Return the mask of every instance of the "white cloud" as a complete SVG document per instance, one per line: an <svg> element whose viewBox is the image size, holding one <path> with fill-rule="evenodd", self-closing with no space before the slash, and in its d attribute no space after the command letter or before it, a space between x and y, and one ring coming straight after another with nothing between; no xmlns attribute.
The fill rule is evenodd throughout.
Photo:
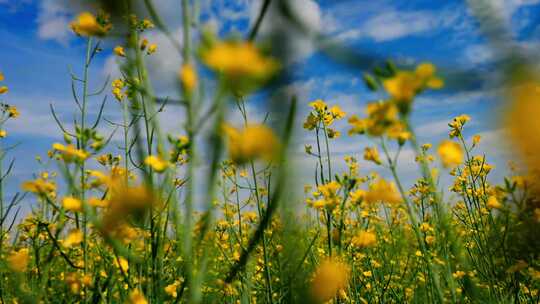
<svg viewBox="0 0 540 304"><path fill-rule="evenodd" d="M50 0L42 0L40 3L40 9L38 15L38 37L45 40L54 40L66 45L69 38L69 31L68 22L69 9L62 1Z"/></svg>
<svg viewBox="0 0 540 304"><path fill-rule="evenodd" d="M399 11L389 7L381 8L370 16L368 16L366 21L359 26L354 26L352 29L350 24L343 23L338 27L337 36L338 40L354 40L364 38L371 39L378 42L381 42L393 40L408 36L421 35L425 35L448 27L454 23L458 18L458 14L450 10L432 11Z"/></svg>

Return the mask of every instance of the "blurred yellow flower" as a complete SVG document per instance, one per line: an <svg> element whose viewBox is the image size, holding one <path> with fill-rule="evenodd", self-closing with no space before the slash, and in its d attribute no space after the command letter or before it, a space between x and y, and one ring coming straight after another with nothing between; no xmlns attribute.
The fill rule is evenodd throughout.
<svg viewBox="0 0 540 304"><path fill-rule="evenodd" d="M7 135L7 131L3 130L0 130L0 138L5 138Z"/></svg>
<svg viewBox="0 0 540 304"><path fill-rule="evenodd" d="M360 231L359 233L354 236L351 240L351 245L358 248L364 248L371 247L375 245L377 241L376 235L372 232L368 231Z"/></svg>
<svg viewBox="0 0 540 304"><path fill-rule="evenodd" d="M7 86L0 86L0 94L4 94L8 92L8 90L9 90Z"/></svg>
<svg viewBox="0 0 540 304"><path fill-rule="evenodd" d="M169 165L168 161L162 159L161 157L153 155L150 155L146 157L145 161L144 161L146 165L150 166L153 170L159 173L163 172L167 169Z"/></svg>
<svg viewBox="0 0 540 304"><path fill-rule="evenodd" d="M311 284L311 292L313 299L320 303L325 302L333 298L342 289L347 288L350 276L350 267L346 264L340 261L333 259L327 259L320 264L315 272L313 280Z"/></svg>
<svg viewBox="0 0 540 304"><path fill-rule="evenodd" d="M129 300L129 304L148 304L148 302L145 297L141 290L136 289L131 292L130 291Z"/></svg>
<svg viewBox="0 0 540 304"><path fill-rule="evenodd" d="M74 230L71 230L63 241L63 245L68 248L75 246L79 244L83 241L83 233L81 230L77 229L72 229Z"/></svg>
<svg viewBox="0 0 540 304"><path fill-rule="evenodd" d="M253 124L247 126L243 129L239 130L229 125L224 125L223 130L228 139L229 154L232 160L238 163L243 163L250 160L261 158L268 161L274 159L280 147L279 140L270 128L261 124Z"/></svg>
<svg viewBox="0 0 540 304"><path fill-rule="evenodd" d="M123 257L119 257L114 259L114 263L115 267L119 268L122 272L127 273L127 272L129 269L129 262Z"/></svg>
<svg viewBox="0 0 540 304"><path fill-rule="evenodd" d="M148 46L147 53L149 55L150 55L156 52L157 50L157 44L151 44Z"/></svg>
<svg viewBox="0 0 540 304"><path fill-rule="evenodd" d="M197 79L198 79L196 71L192 64L183 64L179 72L179 77L182 85L184 89L185 89L189 92L193 90L197 84Z"/></svg>
<svg viewBox="0 0 540 304"><path fill-rule="evenodd" d="M492 209L500 209L502 208L502 204L499 201L496 196L492 195L493 196L489 196L486 204L487 208Z"/></svg>
<svg viewBox="0 0 540 304"><path fill-rule="evenodd" d="M376 147L366 147L364 151L364 160L370 161L378 165L379 165L382 163L380 159L379 153Z"/></svg>
<svg viewBox="0 0 540 304"><path fill-rule="evenodd" d="M378 180L370 185L368 190L365 196L366 201L371 204L379 202L385 202L391 204L397 204L403 201L396 188L395 184L391 182L388 182L380 177Z"/></svg>
<svg viewBox="0 0 540 304"><path fill-rule="evenodd" d="M458 143L448 140L444 140L439 146L437 151L444 167L455 167L463 162L464 154L462 147Z"/></svg>
<svg viewBox="0 0 540 304"><path fill-rule="evenodd" d="M76 17L74 21L70 25L71 29L77 34L83 36L102 36L110 30L111 26L110 24L100 24L95 16L91 13L87 12L83 12Z"/></svg>
<svg viewBox="0 0 540 304"><path fill-rule="evenodd" d="M53 150L59 152L62 158L65 162L82 161L86 160L89 156L89 153L83 150L79 149L78 149L73 145L69 145L65 146L59 143L54 143L53 146Z"/></svg>
<svg viewBox="0 0 540 304"><path fill-rule="evenodd" d="M75 212L79 212L82 211L82 202L78 199L74 197L68 196L69 197L65 197L62 201L62 204L65 209L69 211Z"/></svg>
<svg viewBox="0 0 540 304"><path fill-rule="evenodd" d="M29 249L27 248L22 248L22 249L12 252L7 258L8 267L12 270L18 272L23 272L27 269L29 261Z"/></svg>
<svg viewBox="0 0 540 304"><path fill-rule="evenodd" d="M38 178L36 179L31 181L27 181L22 184L22 189L25 191L31 192L40 195L49 195L53 194L56 190L56 185L52 182L46 180L42 178Z"/></svg>
<svg viewBox="0 0 540 304"><path fill-rule="evenodd" d="M278 62L273 58L264 56L253 43L249 42L225 41L219 41L214 43L211 47L202 53L202 61L212 69L219 73L222 73L228 77L234 78L241 77L252 78L258 80L264 80L272 76L279 68Z"/></svg>
<svg viewBox="0 0 540 304"><path fill-rule="evenodd" d="M121 46L116 46L113 50L113 51L116 55L121 57L125 57L125 51L123 47Z"/></svg>

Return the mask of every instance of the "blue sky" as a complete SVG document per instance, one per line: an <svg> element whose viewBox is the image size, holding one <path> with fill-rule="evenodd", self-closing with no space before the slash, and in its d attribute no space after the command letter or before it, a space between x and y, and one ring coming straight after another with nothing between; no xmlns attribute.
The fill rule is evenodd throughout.
<svg viewBox="0 0 540 304"><path fill-rule="evenodd" d="M10 92L1 99L20 108L21 117L5 126L9 134L4 145L19 144L8 158L15 157L18 164L8 185L13 189L34 173L45 169L36 163L35 156L44 154L53 142L61 140L61 135L49 112L49 104L53 104L58 111L60 118L69 125L72 120L74 107L70 91L69 66L76 73L80 73L84 54L84 42L69 31L68 24L75 13L85 7L77 1L61 0L0 0L0 71L4 72ZM379 58L390 58L399 63L412 64L424 61L432 61L443 70L460 69L492 73L495 56L478 30L478 25L464 1L335 1L293 0L292 4L301 18L309 27L351 47ZM503 142L498 118L503 105L492 88L474 87L467 90L449 89L424 95L415 102L413 118L421 141L436 143L446 137L448 120L465 112L473 119L466 133L469 137L478 133L484 136L480 152L489 152L489 160L497 165L500 177L505 171L508 148ZM349 114L361 114L367 102L385 96L368 93L361 80L362 71L340 65L318 52L310 41L298 34L290 46L298 55L287 64L294 72L294 78L289 86L299 94L301 116L307 114L307 102L320 97L331 104L339 104ZM532 51L540 46L540 1L532 0L490 0L522 48ZM233 32L246 34L253 21L261 1L237 0L231 1L201 0L202 22L209 24L225 36ZM182 59L162 34L154 31L147 33L149 40L158 44L158 52L148 60L150 75L160 96L175 96L175 74ZM91 87L98 88L108 75L118 75L115 59L110 52L116 41L104 42L104 51L98 55L90 71ZM179 0L158 0L158 9L174 34L180 39L181 14ZM336 152L336 160L350 154L360 157L363 149L369 142L360 137L352 138L345 136L334 142L332 149ZM169 106L162 115L166 130L176 133L183 116L179 108ZM415 168L410 150L403 153L402 171L405 176L415 176ZM268 19L271 23L264 23L261 29L262 39L274 26L283 26L283 22L271 10ZM120 120L120 106L109 96L106 113L110 120ZM304 144L313 142L305 131L299 131L295 142L297 154L301 154ZM255 119L261 119L264 115L255 97L248 110ZM310 169L313 165L312 160L299 156L299 162ZM101 100L93 99L90 107L95 115ZM347 130L346 121L336 125L344 135ZM364 170L374 170L373 166L363 163ZM231 113L230 120L238 119L238 114Z"/></svg>

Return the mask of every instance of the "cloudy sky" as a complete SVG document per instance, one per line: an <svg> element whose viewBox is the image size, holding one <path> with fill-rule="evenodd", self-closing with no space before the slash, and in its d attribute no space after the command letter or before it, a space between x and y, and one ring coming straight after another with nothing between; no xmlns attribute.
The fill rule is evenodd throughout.
<svg viewBox="0 0 540 304"><path fill-rule="evenodd" d="M7 158L16 158L17 165L9 184L14 189L36 172L47 169L34 160L37 155L44 157L53 142L61 140L61 135L49 111L50 103L57 109L60 119L69 126L73 120L74 104L71 95L69 69L80 75L84 56L84 42L69 30L68 24L84 5L68 0L0 0L0 71L4 72L10 91L2 101L18 106L21 117L5 126L10 136L2 143L6 145L19 144ZM294 0L292 4L298 15L308 27L365 54L378 58L389 58L408 65L426 61L434 62L443 71L453 69L489 74L494 72L493 64L496 56L489 48L465 1L396 1L330 0L326 1ZM413 121L421 141L436 143L447 137L448 120L464 112L473 118L466 130L467 138L479 133L483 136L480 153L489 152L488 161L497 164L496 177L504 174L509 150L500 131L500 114L504 107L504 100L497 99L493 88L477 85L466 89L453 88L423 95L414 104ZM308 102L321 97L331 105L338 104L349 114L362 114L366 103L385 96L368 93L361 80L362 70L341 65L319 52L309 39L297 33L289 47L296 54L287 64L294 76L288 87L299 93L300 109L298 127L306 114ZM213 26L224 38L232 33L245 35L253 23L261 4L259 0L201 0L201 23ZM526 50L537 50L540 45L540 0L490 0L496 12L511 31L514 40ZM147 61L158 96L175 96L175 76L182 58L163 35L156 31L146 33L150 41L158 44L158 52ZM116 41L104 41L104 51L97 56L90 71L91 87L98 89L109 75L113 77L118 74L116 60L110 52ZM158 10L175 36L181 41L181 21L180 0L158 0ZM331 148L338 163L346 154L361 157L363 148L370 143L364 138L344 136L334 142ZM162 115L167 130L177 134L184 115L180 108L169 106ZM414 177L416 171L411 151L406 149L402 154L401 172L404 176ZM275 27L289 26L272 10L261 30L261 38ZM303 130L297 130L294 149L299 156L302 152L304 144L312 142L313 138ZM106 108L106 118L120 121L120 105L109 96ZM249 102L249 110L254 120L264 117L260 95ZM307 173L314 167L314 160L298 156L298 160ZM91 113L96 114L101 99L91 99ZM345 121L336 125L343 135L347 133L347 125ZM362 163L362 167L366 172L375 168L370 164ZM229 119L233 121L240 117L232 111ZM51 163L48 169L55 169Z"/></svg>

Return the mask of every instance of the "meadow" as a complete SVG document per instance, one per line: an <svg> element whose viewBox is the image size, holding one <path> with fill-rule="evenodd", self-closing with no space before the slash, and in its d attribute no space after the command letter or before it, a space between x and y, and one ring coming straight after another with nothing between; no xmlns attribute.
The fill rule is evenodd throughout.
<svg viewBox="0 0 540 304"><path fill-rule="evenodd" d="M64 141L52 143L42 162L54 164L47 169L35 168L34 179L23 182L19 189L5 189L15 163L8 157L18 149L0 145L0 303L493 303L540 303L540 209L538 181L540 138L540 78L529 58L511 50L501 51L505 63L497 67L503 76L498 85L507 106L502 124L515 153L515 162L506 168L490 165L490 155L478 152L484 138L467 130L474 118L466 114L448 118L447 134L436 142L420 142L411 119L419 96L448 88L444 70L427 61L404 65L374 58L368 69L357 69L364 82L359 84L379 98L362 104L355 113L346 113L337 101L303 100L294 94L272 96L287 83L287 52L279 52L284 33L278 32L267 41L255 39L268 7L264 4L248 36L221 35L199 23L197 1L177 1L182 24L182 44L173 43L182 59L176 78L179 100L165 98L153 88L147 65L148 58L159 55L160 45L143 37L148 30L158 30L174 42L175 38L149 0L144 0L144 15L126 1L103 1L99 10L77 12L70 24L71 34L87 46L76 72L71 72L73 124L61 120L52 104L50 119L56 122ZM122 41L110 49L121 68L121 78L98 80L105 84L96 90L88 72L110 38ZM296 19L287 1L279 1L281 14L316 41L330 57L352 65L362 60L354 51L310 33ZM6 82L10 76L9 69L0 72L0 139L10 135L10 121L21 118ZM299 166L290 152L298 149L294 136L300 123L315 144L302 147L309 164L310 183L300 185L292 179ZM509 38L496 31L498 21L480 10L479 19L495 48ZM173 105L183 112L174 133L164 131L158 113ZM337 138L369 145L335 162L333 144ZM410 150L419 179L405 181L398 165L405 149ZM105 95L114 102L122 121L108 122L104 113ZM259 97L260 111L268 114L262 119L250 117L246 104ZM506 175L499 184L489 179L494 170L501 170ZM309 113L298 113L299 104L308 104ZM340 121L347 124L345 131L335 127ZM366 164L377 167L377 171L363 170ZM22 204L32 206L22 214ZM443 175L452 183L442 183Z"/></svg>

